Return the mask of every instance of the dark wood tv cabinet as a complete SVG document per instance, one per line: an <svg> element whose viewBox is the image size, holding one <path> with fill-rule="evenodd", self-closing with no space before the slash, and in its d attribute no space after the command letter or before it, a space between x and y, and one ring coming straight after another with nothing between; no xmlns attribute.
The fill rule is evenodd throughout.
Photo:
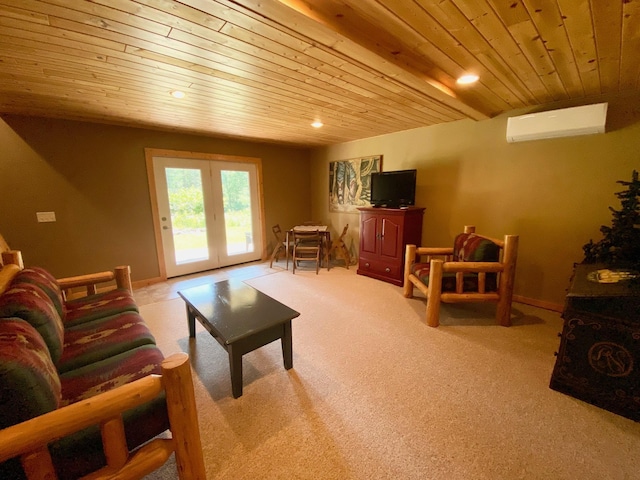
<svg viewBox="0 0 640 480"><path fill-rule="evenodd" d="M421 245L424 208L412 207L394 209L386 208L364 207L358 209L360 213L360 234L358 274L378 279L399 286L403 286L404 262L405 248L407 244Z"/></svg>

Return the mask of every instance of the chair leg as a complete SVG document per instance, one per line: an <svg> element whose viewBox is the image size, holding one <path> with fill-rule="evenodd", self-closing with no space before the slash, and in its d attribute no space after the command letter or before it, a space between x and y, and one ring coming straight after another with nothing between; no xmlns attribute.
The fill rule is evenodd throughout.
<svg viewBox="0 0 640 480"><path fill-rule="evenodd" d="M503 261L505 265L505 270L501 273L499 281L499 300L497 306L496 318L499 324L506 327L511 326L511 314L512 300L514 288L516 260L517 258L518 237L513 235L507 235L505 238L505 245L503 255Z"/></svg>
<svg viewBox="0 0 640 480"><path fill-rule="evenodd" d="M508 327L511 326L511 298L501 297L497 305L496 318L498 323L502 326Z"/></svg>
<svg viewBox="0 0 640 480"><path fill-rule="evenodd" d="M431 260L430 264L429 281L429 286L427 296L426 316L427 324L432 327L436 327L439 326L439 317L441 300L442 282L442 276L443 260Z"/></svg>
<svg viewBox="0 0 640 480"><path fill-rule="evenodd" d="M406 245L405 264L403 291L404 297L409 298L413 298L413 291L414 285L409 278L411 272L411 268L415 260L416 252L416 246L411 244Z"/></svg>
<svg viewBox="0 0 640 480"><path fill-rule="evenodd" d="M272 268L272 267L273 262L275 258L276 263L277 262L277 258L282 247L282 245L280 244L276 246L273 251L270 260L270 268Z"/></svg>
<svg viewBox="0 0 640 480"><path fill-rule="evenodd" d="M348 270L350 265L351 259L350 254L345 244L342 245L343 251L343 253L346 265L346 267Z"/></svg>

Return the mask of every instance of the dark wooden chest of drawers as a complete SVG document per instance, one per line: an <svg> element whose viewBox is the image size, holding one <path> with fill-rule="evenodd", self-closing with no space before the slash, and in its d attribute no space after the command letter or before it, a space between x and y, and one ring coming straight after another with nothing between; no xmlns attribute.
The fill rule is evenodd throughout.
<svg viewBox="0 0 640 480"><path fill-rule="evenodd" d="M567 296L563 314L564 324L558 353L550 384L551 388L633 420L640 421L640 287L630 288L628 279L611 283L620 272L602 265L578 264L575 269ZM623 276L627 270L621 269Z"/></svg>
<svg viewBox="0 0 640 480"><path fill-rule="evenodd" d="M411 207L404 209L374 208L359 208L360 214L360 234L358 274L367 276L388 282L398 286L403 286L405 248L408 243L420 245L422 233L422 224L424 208Z"/></svg>

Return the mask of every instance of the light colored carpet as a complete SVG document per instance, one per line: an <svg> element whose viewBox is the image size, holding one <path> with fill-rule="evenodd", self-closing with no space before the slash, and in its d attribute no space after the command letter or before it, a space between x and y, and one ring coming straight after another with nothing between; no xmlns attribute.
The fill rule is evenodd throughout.
<svg viewBox="0 0 640 480"><path fill-rule="evenodd" d="M232 398L227 354L199 324L195 341L189 341L183 301L176 299L143 306L141 310L165 355L182 350L191 356L205 462L209 479L563 479L640 479L640 424L554 391L548 388L562 324L559 314L514 303L514 326L507 328L494 325L494 305L444 305L439 329L426 326L423 298L404 299L401 288L355 274L355 269L334 268L329 272L279 272L248 280L249 284L302 313L293 323L294 369L285 371L279 341L244 356L244 395L238 399ZM147 478L151 480L177 479L173 460Z"/></svg>

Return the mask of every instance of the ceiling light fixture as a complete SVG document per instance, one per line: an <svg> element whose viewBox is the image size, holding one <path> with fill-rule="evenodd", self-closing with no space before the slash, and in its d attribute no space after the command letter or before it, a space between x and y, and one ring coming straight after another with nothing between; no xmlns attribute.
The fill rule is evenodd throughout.
<svg viewBox="0 0 640 480"><path fill-rule="evenodd" d="M180 99L185 97L185 93L182 91L178 90L174 90L169 93L175 98L176 98Z"/></svg>
<svg viewBox="0 0 640 480"><path fill-rule="evenodd" d="M320 128L324 125L323 124L321 121L317 120L311 124L312 127L316 128Z"/></svg>
<svg viewBox="0 0 640 480"><path fill-rule="evenodd" d="M471 84L476 82L479 80L479 76L474 74L467 74L463 75L457 79L456 83L463 85Z"/></svg>

